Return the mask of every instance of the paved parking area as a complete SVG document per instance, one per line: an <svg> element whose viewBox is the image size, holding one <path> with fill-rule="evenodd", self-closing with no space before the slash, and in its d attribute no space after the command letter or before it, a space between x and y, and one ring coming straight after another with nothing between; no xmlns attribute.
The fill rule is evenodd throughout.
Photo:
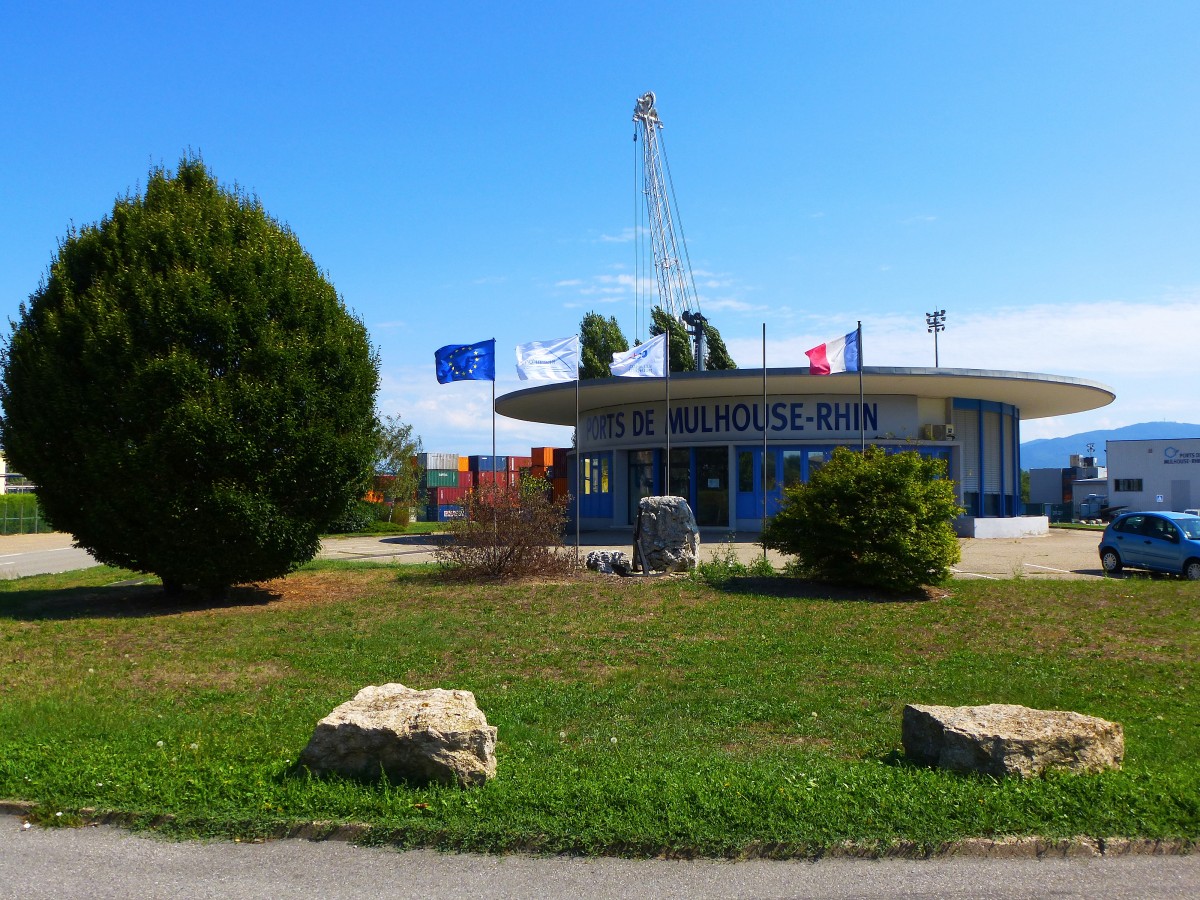
<svg viewBox="0 0 1200 900"><path fill-rule="evenodd" d="M1097 554L1100 532L1052 529L1048 535L1013 539L961 539L962 559L953 569L955 577L981 579L1033 578L1038 580L1104 578ZM399 535L395 536L330 538L323 542L319 558L371 560L383 562L433 562L437 537L429 535ZM701 532L701 558L705 560L730 550L744 563L751 563L764 552L753 535L731 534L727 532ZM580 539L581 552L603 549L631 551L632 529L582 532ZM775 567L783 566L786 558L772 551L767 556ZM573 534L567 541L573 545Z"/></svg>
<svg viewBox="0 0 1200 900"><path fill-rule="evenodd" d="M962 559L953 569L955 577L982 579L1032 578L1037 580L1104 578L1097 553L1100 531L1052 529L1048 535L1013 539L961 539ZM74 549L69 534L0 536L0 578L85 567L96 562L83 551ZM318 558L410 563L433 562L438 535L397 535L393 536L360 536L329 538L323 541ZM763 554L755 535L705 531L701 533L701 557L705 560L730 551L743 563L751 563ZM581 552L598 549L631 551L632 529L612 529L581 533ZM785 558L772 550L767 557L778 568L785 564ZM575 536L569 535L568 543L573 544Z"/></svg>

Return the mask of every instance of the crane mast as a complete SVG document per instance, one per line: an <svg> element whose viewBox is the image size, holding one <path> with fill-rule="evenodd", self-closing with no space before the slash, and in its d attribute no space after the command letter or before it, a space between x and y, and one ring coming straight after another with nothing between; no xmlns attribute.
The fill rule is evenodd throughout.
<svg viewBox="0 0 1200 900"><path fill-rule="evenodd" d="M642 184L656 276L659 306L672 317L685 323L686 328L697 336L697 370L704 370L703 329L704 317L699 313L694 281L681 227L676 231L677 211L673 211L672 197L668 189L668 177L664 177L665 153L662 148L659 132L664 128L655 106L656 98L654 92L646 92L636 102L633 117L635 128L634 140L641 136L642 154Z"/></svg>

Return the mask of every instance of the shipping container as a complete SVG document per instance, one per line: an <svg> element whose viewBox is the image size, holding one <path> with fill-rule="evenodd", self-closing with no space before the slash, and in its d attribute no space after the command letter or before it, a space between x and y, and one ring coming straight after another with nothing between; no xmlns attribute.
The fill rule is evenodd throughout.
<svg viewBox="0 0 1200 900"><path fill-rule="evenodd" d="M427 469L452 470L458 471L458 458L457 454L447 453L422 453L417 455L417 462L420 467Z"/></svg>
<svg viewBox="0 0 1200 900"><path fill-rule="evenodd" d="M431 507L435 512L435 517L431 521L445 522L451 520L464 518L465 514L461 506L454 504Z"/></svg>
<svg viewBox="0 0 1200 900"><path fill-rule="evenodd" d="M469 471L459 470L458 487L465 490L474 487L475 483L475 474Z"/></svg>
<svg viewBox="0 0 1200 900"><path fill-rule="evenodd" d="M429 505L441 506L459 503L466 492L464 489L456 487L433 487L428 488L427 501Z"/></svg>
<svg viewBox="0 0 1200 900"><path fill-rule="evenodd" d="M554 449L550 447L535 447L531 449L531 466L549 467L554 465L553 457L554 455Z"/></svg>
<svg viewBox="0 0 1200 900"><path fill-rule="evenodd" d="M570 493L568 479L564 478L554 478L552 482L553 495L555 499L568 496Z"/></svg>
<svg viewBox="0 0 1200 900"><path fill-rule="evenodd" d="M519 471L523 468L529 468L532 464L532 457L509 456L507 467L509 471Z"/></svg>
<svg viewBox="0 0 1200 900"><path fill-rule="evenodd" d="M469 459L465 456L458 456L458 470L461 472L469 472Z"/></svg>
<svg viewBox="0 0 1200 900"><path fill-rule="evenodd" d="M458 487L459 483L459 474L457 468L452 469L427 469L425 473L424 485L431 488L436 487Z"/></svg>
<svg viewBox="0 0 1200 900"><path fill-rule="evenodd" d="M513 486L517 484L519 479L519 474L515 472L500 471L495 473L488 471L476 473L476 484L480 486L485 485L496 484Z"/></svg>
<svg viewBox="0 0 1200 900"><path fill-rule="evenodd" d="M508 457L500 456L468 456L469 470L476 473L497 471L498 472L506 471L508 466Z"/></svg>
<svg viewBox="0 0 1200 900"><path fill-rule="evenodd" d="M566 473L567 469L567 458L569 451L567 448L553 448L552 464L554 468Z"/></svg>

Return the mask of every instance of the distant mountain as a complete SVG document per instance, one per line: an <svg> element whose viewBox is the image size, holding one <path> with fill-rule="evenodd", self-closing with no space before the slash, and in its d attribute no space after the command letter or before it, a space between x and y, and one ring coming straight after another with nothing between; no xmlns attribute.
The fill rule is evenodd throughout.
<svg viewBox="0 0 1200 900"><path fill-rule="evenodd" d="M1098 465L1106 466L1105 445L1107 440L1165 440L1181 438L1200 438L1200 425L1169 422L1148 422L1111 429L1090 431L1059 438L1033 440L1021 444L1021 468L1026 470L1045 468L1064 468L1068 466L1070 456L1077 454L1082 456L1095 455ZM1094 445L1094 453L1088 453L1088 444Z"/></svg>

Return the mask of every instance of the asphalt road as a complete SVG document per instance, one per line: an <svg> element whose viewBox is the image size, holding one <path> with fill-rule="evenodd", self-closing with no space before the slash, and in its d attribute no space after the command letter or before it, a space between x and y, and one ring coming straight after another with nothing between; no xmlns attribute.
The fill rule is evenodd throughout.
<svg viewBox="0 0 1200 900"><path fill-rule="evenodd" d="M1052 529L1048 535L1015 539L961 539L962 560L953 569L954 577L980 579L1030 578L1040 580L1104 578L1096 553L1100 532ZM0 578L66 571L96 564L87 552L73 547L71 535L55 534L0 536ZM429 535L331 537L323 541L319 556L326 559L349 559L393 563L433 561L437 538ZM704 532L701 536L701 559L732 550L738 559L749 564L763 553L752 535ZM630 550L631 533L628 528L582 533L581 552L597 549ZM768 555L773 564L780 568L786 560L773 551Z"/></svg>
<svg viewBox="0 0 1200 900"><path fill-rule="evenodd" d="M1110 898L1114 900L1194 898L1200 894L1200 856L1139 856L1063 859L986 859L951 856L929 860L717 861L680 861L472 855L359 847L338 841L281 840L257 845L220 842L170 842L103 826L78 829L24 829L20 817L0 815L0 898L220 898L228 900L290 896L327 898L527 898L736 898L817 898L870 900L888 898L977 898L981 900L1016 900L1020 898Z"/></svg>
<svg viewBox="0 0 1200 900"><path fill-rule="evenodd" d="M70 535L58 533L45 534L0 535L0 579L9 579L38 574L56 573L89 567L98 564L86 551L76 548Z"/></svg>

